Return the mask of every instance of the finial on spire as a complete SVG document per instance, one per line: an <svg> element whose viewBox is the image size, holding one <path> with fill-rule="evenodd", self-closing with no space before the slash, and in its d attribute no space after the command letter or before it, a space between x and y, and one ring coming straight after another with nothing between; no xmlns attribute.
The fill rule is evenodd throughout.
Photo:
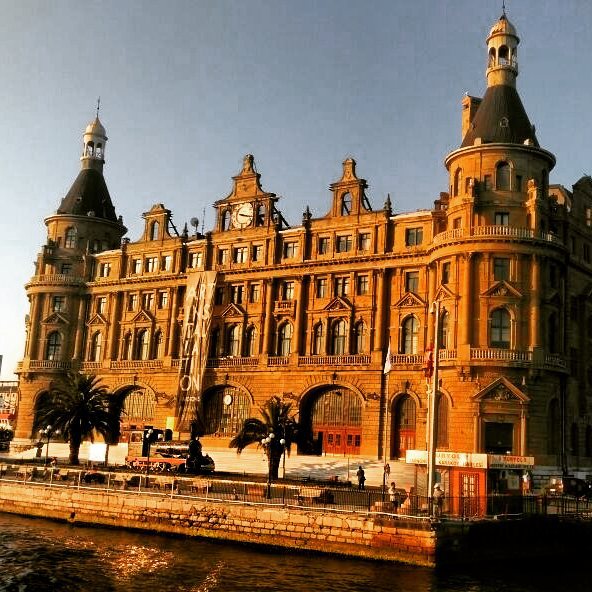
<svg viewBox="0 0 592 592"><path fill-rule="evenodd" d="M505 1L506 0L502 0L502 10L503 16L506 16Z"/></svg>
<svg viewBox="0 0 592 592"><path fill-rule="evenodd" d="M98 119L100 108L100 96L99 96L97 101L96 116Z"/></svg>

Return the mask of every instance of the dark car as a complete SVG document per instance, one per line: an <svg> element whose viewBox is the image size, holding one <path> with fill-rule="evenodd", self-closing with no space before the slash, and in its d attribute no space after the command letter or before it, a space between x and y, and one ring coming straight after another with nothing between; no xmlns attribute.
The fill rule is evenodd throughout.
<svg viewBox="0 0 592 592"><path fill-rule="evenodd" d="M592 484L585 480L578 478L569 476L567 477L552 477L546 489L546 493L550 495L564 495L579 498L583 498L592 499Z"/></svg>

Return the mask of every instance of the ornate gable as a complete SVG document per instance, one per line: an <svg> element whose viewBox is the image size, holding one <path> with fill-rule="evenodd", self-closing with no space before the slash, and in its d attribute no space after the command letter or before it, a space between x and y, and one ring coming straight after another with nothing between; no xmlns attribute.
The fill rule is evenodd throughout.
<svg viewBox="0 0 592 592"><path fill-rule="evenodd" d="M222 318L237 318L235 317L243 318L245 314L243 310L240 307L233 303L230 303L225 309L222 313Z"/></svg>
<svg viewBox="0 0 592 592"><path fill-rule="evenodd" d="M96 313L87 323L88 326L97 326L95 325L103 326L107 325L107 321L106 320L103 316L102 314Z"/></svg>
<svg viewBox="0 0 592 592"><path fill-rule="evenodd" d="M484 292L483 292L481 296L486 297L496 297L513 298L518 299L522 298L522 294L515 288L507 282L502 280L496 283Z"/></svg>
<svg viewBox="0 0 592 592"><path fill-rule="evenodd" d="M144 310L141 310L133 317L132 322L133 322L137 324L148 323L152 323L153 319L153 318L148 312Z"/></svg>
<svg viewBox="0 0 592 592"><path fill-rule="evenodd" d="M421 299L415 294L411 292L408 292L393 306L398 307L425 307L425 302Z"/></svg>
<svg viewBox="0 0 592 592"><path fill-rule="evenodd" d="M69 324L69 320L65 316L58 312L54 312L41 322L44 324Z"/></svg>
<svg viewBox="0 0 592 592"><path fill-rule="evenodd" d="M350 311L352 307L351 306L348 301L341 297L336 297L329 303L325 306L324 310L329 312Z"/></svg>
<svg viewBox="0 0 592 592"><path fill-rule="evenodd" d="M451 299L457 299L457 295L450 290L447 285L442 284L437 290L434 299L436 301L443 301Z"/></svg>
<svg viewBox="0 0 592 592"><path fill-rule="evenodd" d="M482 402L486 401L490 402L511 403L527 403L530 401L529 397L504 377L500 377L482 389L472 397L475 402Z"/></svg>

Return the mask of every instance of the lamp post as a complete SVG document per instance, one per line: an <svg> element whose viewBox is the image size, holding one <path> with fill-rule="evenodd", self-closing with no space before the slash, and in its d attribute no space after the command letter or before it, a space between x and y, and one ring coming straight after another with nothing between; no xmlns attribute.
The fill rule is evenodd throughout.
<svg viewBox="0 0 592 592"><path fill-rule="evenodd" d="M47 425L44 429L39 430L40 438L45 437L47 438L46 451L44 465L46 468L48 464L48 457L50 440L52 435L59 435L60 431L59 429L53 430L53 427L51 425Z"/></svg>
<svg viewBox="0 0 592 592"><path fill-rule="evenodd" d="M271 499L272 470L272 443L275 436L272 430L267 436L260 441L262 445L266 451L268 463L267 486L266 498Z"/></svg>

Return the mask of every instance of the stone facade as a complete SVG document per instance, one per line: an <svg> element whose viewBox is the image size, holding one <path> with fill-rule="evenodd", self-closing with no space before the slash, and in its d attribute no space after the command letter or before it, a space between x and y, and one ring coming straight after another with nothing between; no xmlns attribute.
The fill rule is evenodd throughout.
<svg viewBox="0 0 592 592"><path fill-rule="evenodd" d="M592 344L592 178L583 176L570 190L548 182L556 157L540 146L516 90L518 36L504 14L494 25L488 38L487 90L483 99L466 96L462 103L462 145L444 159L451 180L432 208L394 215L390 199L374 210L365 193L367 182L358 175L354 159L345 160L340 178L331 185L324 216L314 217L306 206L300 225L289 225L280 211L280 197L264 189L252 155L246 155L228 196L216 202L216 226L206 233L175 228L170 211L159 203L144 213L145 229L138 241L123 238L126 230L115 212L102 175L106 135L98 117L85 130L81 173L56 213L46 218L47 240L37 258L36 271L26 287L30 302L25 353L19 367L20 395L16 438L31 437L33 400L68 368L98 375L112 391L132 383L142 388L128 400L128 430L150 425L175 429L175 437L187 437L189 423L198 408L207 429L204 446L226 446L243 421L273 394L292 402L308 437L299 453L331 453L397 459L408 449L425 448L430 386L426 380L427 352L435 344L438 369L436 416L439 450L534 456L536 465L552 471L587 471L592 463L592 427L588 407L592 393L592 366L588 366ZM439 331L435 330L435 302L439 307ZM383 372L388 349L391 371Z"/></svg>

